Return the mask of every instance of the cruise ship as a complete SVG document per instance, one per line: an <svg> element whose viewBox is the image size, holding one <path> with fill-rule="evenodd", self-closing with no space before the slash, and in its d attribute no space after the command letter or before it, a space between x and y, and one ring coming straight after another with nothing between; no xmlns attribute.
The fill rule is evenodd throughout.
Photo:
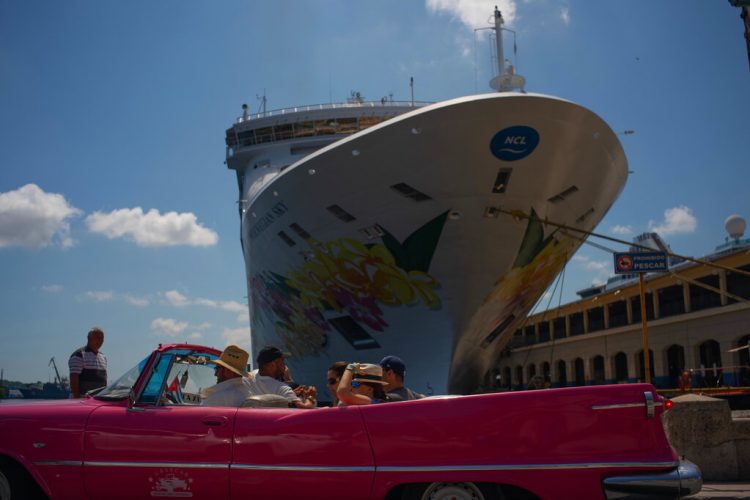
<svg viewBox="0 0 750 500"><path fill-rule="evenodd" d="M524 80L502 56L502 16L496 9L494 26L499 68L490 85L496 92L462 97L436 103L398 102L387 99L371 102L355 92L347 102L264 111L252 116L243 105L243 114L226 132L226 164L237 175L242 248L246 268L253 354L269 343L289 352L288 364L296 381L323 387L327 368L335 360L378 362L384 355L397 354L407 363L406 385L426 394L462 394L474 392L489 375L500 352L542 294L581 243L577 236L544 224L547 218L587 232L596 226L622 191L628 172L626 156L616 134L598 115L579 105L556 97L523 92Z"/></svg>

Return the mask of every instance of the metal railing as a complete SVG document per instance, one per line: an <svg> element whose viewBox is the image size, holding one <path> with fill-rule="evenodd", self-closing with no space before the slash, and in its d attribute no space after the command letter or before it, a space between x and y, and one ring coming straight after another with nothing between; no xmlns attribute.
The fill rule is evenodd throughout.
<svg viewBox="0 0 750 500"><path fill-rule="evenodd" d="M284 108L263 112L248 115L247 118L241 116L236 118L236 123L241 123L262 118L277 116L294 113L310 111L339 109L352 108L374 108L397 107L417 108L433 103L426 101L400 101L382 100L380 101L367 101L348 103L331 103L292 107Z"/></svg>

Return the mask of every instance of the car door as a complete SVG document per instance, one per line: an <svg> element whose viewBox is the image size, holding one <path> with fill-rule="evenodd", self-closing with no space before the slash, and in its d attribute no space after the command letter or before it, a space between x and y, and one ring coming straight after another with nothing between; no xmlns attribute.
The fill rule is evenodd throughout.
<svg viewBox="0 0 750 500"><path fill-rule="evenodd" d="M239 408L236 419L233 455L230 471L231 499L262 498L285 499L334 499L369 498L376 467L359 407L307 409Z"/></svg>
<svg viewBox="0 0 750 500"><path fill-rule="evenodd" d="M226 498L229 494L228 486L232 431L237 408L177 404L166 405L165 395L174 370L175 360L183 359L173 353L162 353L155 362L145 386L134 405L104 406L94 411L89 419L84 438L84 475L87 494L92 498L140 498L155 497L204 498Z"/></svg>

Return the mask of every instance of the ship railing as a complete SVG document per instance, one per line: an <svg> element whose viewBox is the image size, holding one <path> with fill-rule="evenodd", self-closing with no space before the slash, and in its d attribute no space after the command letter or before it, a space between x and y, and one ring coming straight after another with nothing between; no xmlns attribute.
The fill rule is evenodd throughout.
<svg viewBox="0 0 750 500"><path fill-rule="evenodd" d="M322 110L327 110L353 108L376 108L395 107L416 108L431 104L433 102L423 101L401 101L382 100L378 101L367 101L347 103L328 103L284 108L252 114L247 116L241 116L236 119L236 123L241 123L262 118L278 116L295 113Z"/></svg>

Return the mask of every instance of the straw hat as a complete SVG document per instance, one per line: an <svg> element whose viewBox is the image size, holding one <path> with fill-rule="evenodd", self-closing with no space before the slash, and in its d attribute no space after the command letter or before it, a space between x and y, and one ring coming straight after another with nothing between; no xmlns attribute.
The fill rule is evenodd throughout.
<svg viewBox="0 0 750 500"><path fill-rule="evenodd" d="M246 371L249 355L246 351L235 345L229 345L224 350L218 360L212 362L216 364L228 369L237 374L244 377L248 377L248 372Z"/></svg>
<svg viewBox="0 0 750 500"><path fill-rule="evenodd" d="M359 365L359 370L355 373L353 373L353 381L357 381L361 383L366 383L386 385L388 383L382 380L382 366L374 364L364 363Z"/></svg>

